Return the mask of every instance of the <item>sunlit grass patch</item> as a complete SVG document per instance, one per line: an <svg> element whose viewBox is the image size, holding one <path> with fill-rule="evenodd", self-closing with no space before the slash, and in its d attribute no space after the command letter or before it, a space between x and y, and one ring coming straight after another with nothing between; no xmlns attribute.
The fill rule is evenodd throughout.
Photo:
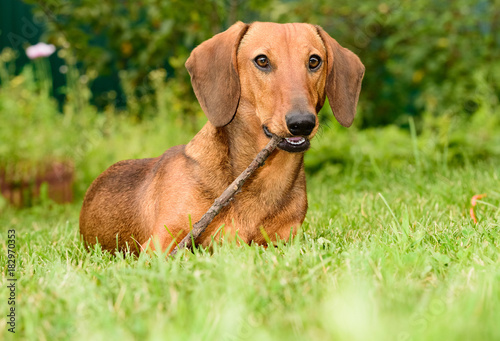
<svg viewBox="0 0 500 341"><path fill-rule="evenodd" d="M114 256L97 248L86 251L78 237L78 205L66 206L45 205L19 211L7 210L0 218L1 225L16 229L18 236L18 307L17 334L29 339L186 339L261 340L290 339L392 340L475 339L493 340L500 337L497 323L500 318L500 225L500 197L495 190L498 183L498 164L489 163L456 168L442 174L416 173L408 169L385 170L384 177L370 176L370 181L363 181L363 170L356 175L345 173L330 181L321 176L309 177L308 192L310 208L302 230L293 241L268 248L255 245L239 246L234 242L215 244L211 250L198 249L167 260L160 254L122 255ZM468 213L471 196L479 192L492 193L478 207L479 224L474 224ZM6 298L6 287L1 286L0 295ZM1 235L4 251L6 235Z"/></svg>

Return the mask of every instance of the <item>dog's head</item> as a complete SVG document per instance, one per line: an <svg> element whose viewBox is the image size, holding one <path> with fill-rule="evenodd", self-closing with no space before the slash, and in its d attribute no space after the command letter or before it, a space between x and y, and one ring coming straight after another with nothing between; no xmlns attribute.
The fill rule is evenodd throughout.
<svg viewBox="0 0 500 341"><path fill-rule="evenodd" d="M301 152L307 150L310 145L309 141L317 131L319 122L317 116L327 96L334 114L339 123L347 127L353 123L365 68L355 54L341 46L320 27L307 24L280 24L256 22L250 25L238 22L225 31L206 41L194 49L186 63L195 93L210 122L218 128L230 123L238 110L255 113L259 119L262 127L262 134L270 135L274 134L285 138L279 147L290 152Z"/></svg>

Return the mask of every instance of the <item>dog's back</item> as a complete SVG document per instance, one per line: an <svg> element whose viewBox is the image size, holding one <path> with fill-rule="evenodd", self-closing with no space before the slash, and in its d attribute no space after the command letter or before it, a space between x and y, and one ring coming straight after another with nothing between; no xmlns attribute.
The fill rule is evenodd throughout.
<svg viewBox="0 0 500 341"><path fill-rule="evenodd" d="M183 146L177 146L167 150L161 157L120 161L111 166L96 179L89 188L85 196L80 216L80 232L86 244L91 245L99 242L104 250L113 250L117 248L122 250L129 246L130 250L134 252L151 236L154 222L152 212L155 208L150 199L154 200L154 183L161 177L171 161L182 156Z"/></svg>

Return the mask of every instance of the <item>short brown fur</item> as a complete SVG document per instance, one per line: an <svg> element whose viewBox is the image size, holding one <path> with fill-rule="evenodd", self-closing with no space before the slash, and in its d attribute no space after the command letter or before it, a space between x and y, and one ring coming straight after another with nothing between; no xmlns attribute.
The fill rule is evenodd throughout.
<svg viewBox="0 0 500 341"><path fill-rule="evenodd" d="M265 125L271 133L283 137L292 136L286 126L285 115L294 110L308 111L317 115L327 96L336 118L344 126L352 125L365 68L354 54L341 46L319 27L307 24L254 23L250 25L239 22L195 48L186 63L196 96L209 120L201 130L187 145L173 147L157 158L121 161L109 168L95 180L86 194L80 216L80 231L86 244L93 245L98 241L105 250L125 249L129 244L131 251L149 246L166 251L173 250L174 238L179 241L189 232L189 215L193 222L198 221L221 193L248 165L269 140L263 129ZM291 234L295 234L305 218L307 207L306 184L302 153L292 153L278 149L267 160L265 166L257 170L246 183L231 205L227 205L195 242L206 246L222 224L229 235L237 235L244 242L265 243L265 237L261 230L273 241L278 238L287 240ZM256 67L254 60L259 54L268 56L271 67L271 72L264 72ZM315 73L307 68L309 57L314 54L320 56L324 63ZM307 140L317 133L318 119Z"/></svg>

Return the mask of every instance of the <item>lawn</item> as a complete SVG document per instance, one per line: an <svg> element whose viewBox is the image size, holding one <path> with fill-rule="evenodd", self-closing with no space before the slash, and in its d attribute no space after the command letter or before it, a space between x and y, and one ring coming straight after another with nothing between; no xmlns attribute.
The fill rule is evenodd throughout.
<svg viewBox="0 0 500 341"><path fill-rule="evenodd" d="M339 171L320 170L309 175L308 184L309 211L302 229L292 242L265 249L259 246L215 245L212 250L200 249L166 260L164 255L114 256L97 249L87 252L79 241L78 228L79 202L61 207L47 202L33 208L21 210L5 209L0 217L1 264L6 264L8 229L16 229L17 256L16 327L14 335L2 329L0 339L55 340L408 340L500 340L500 300L500 163L496 158L488 161L445 167L420 167L412 160L401 160L404 166L394 167L365 163L348 166ZM5 327L8 292L4 265L0 295L3 299L0 323ZM481 193L489 194L477 204L478 225L474 224L469 214L471 196Z"/></svg>

